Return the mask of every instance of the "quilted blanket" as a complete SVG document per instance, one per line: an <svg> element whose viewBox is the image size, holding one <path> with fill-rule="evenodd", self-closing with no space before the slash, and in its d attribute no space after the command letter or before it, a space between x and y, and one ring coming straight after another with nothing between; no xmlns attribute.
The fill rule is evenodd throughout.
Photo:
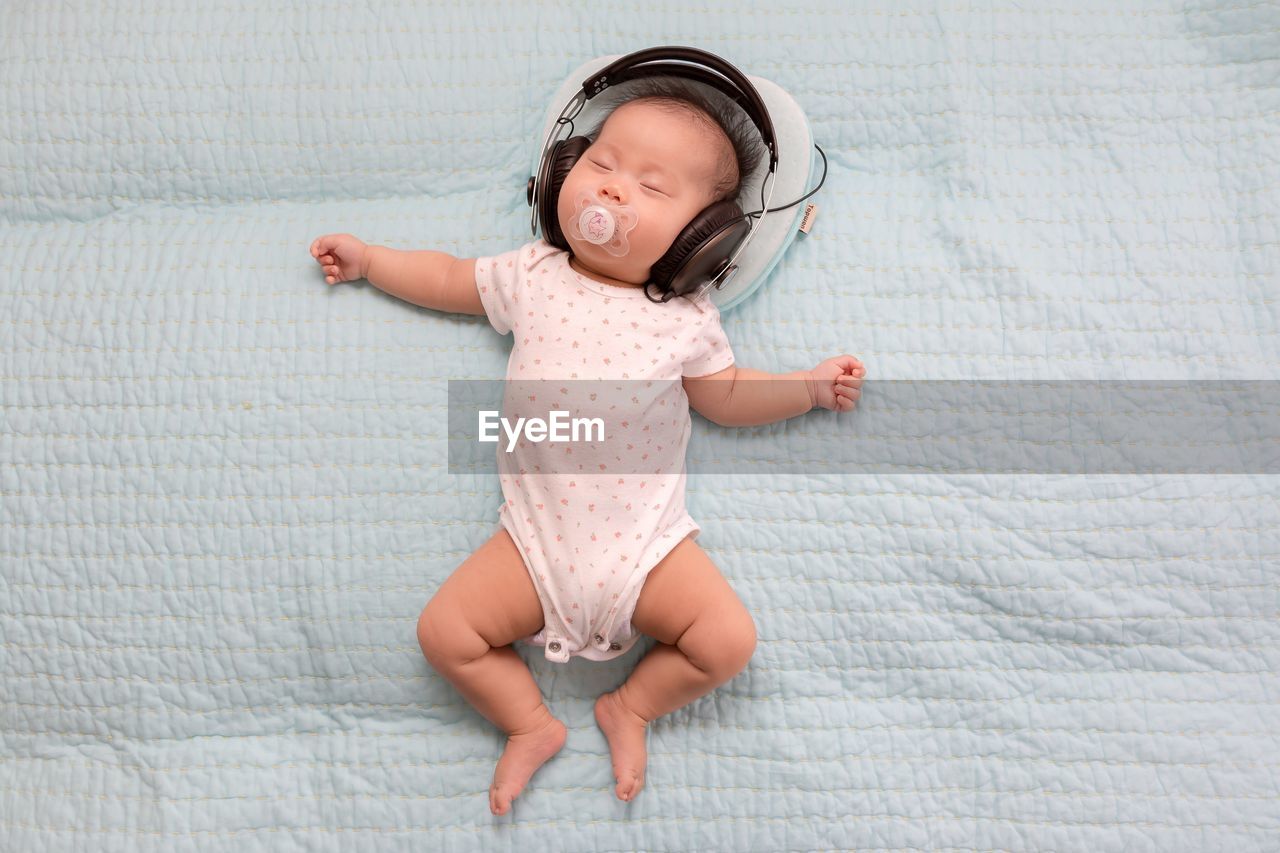
<svg viewBox="0 0 1280 853"><path fill-rule="evenodd" d="M1245 467L1218 473L894 470L843 465L778 473L763 467L690 476L688 502L706 550L755 616L760 642L749 667L719 689L649 726L647 786L633 803L618 802L592 701L623 681L653 641L614 662L554 664L518 645L569 740L501 818L490 814L486 792L504 738L422 659L416 617L442 581L494 532L501 495L496 474L448 470L447 380L502 378L509 345L482 317L419 309L363 283L329 287L307 249L315 236L339 231L392 247L491 256L530 240L524 182L548 97L583 60L666 43L699 46L784 87L803 106L830 165L816 220L752 297L722 316L740 366L787 373L847 351L868 366L859 412L811 414L741 433L850 440L883 380L1274 380L1280 377L1280 5L1246 0L1030 3L940 0L726 4L155 2L15 2L0 8L0 848L8 850L1154 850L1280 849L1280 512L1275 474ZM690 452L727 430L695 416Z"/></svg>

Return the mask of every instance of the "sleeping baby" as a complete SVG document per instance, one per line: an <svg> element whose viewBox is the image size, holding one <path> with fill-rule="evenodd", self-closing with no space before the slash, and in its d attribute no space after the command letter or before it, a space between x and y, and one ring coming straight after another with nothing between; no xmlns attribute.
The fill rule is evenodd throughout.
<svg viewBox="0 0 1280 853"><path fill-rule="evenodd" d="M583 474L571 466L544 471L547 447L523 441L513 454L497 449L503 497L498 530L445 580L421 613L416 632L426 661L508 737L488 793L492 814L506 814L535 771L564 745L567 729L544 704L539 688L512 643L518 640L541 647L549 660L562 663L575 656L601 662L627 653L643 634L658 641L620 687L599 697L593 711L610 749L616 797L629 803L642 788L647 759L646 725L706 694L744 669L757 645L754 619L696 539L701 530L685 509L685 453L690 433L689 407L721 426L760 426L820 408L842 412L854 409L865 371L854 356L840 354L806 370L774 375L736 365L716 307L706 293L654 299L651 269L695 215L721 198L735 200L760 157L734 115L678 81L650 80L607 113L559 189L556 222L569 252L542 238L496 256L461 259L437 251L398 251L339 233L318 237L309 250L331 284L363 278L393 296L433 309L485 316L498 333L515 335L506 380L619 380L653 394L618 416L635 464Z"/></svg>

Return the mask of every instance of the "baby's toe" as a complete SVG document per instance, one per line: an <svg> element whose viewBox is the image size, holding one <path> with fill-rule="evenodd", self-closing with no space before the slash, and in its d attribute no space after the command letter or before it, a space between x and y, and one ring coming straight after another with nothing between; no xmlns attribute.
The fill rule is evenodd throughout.
<svg viewBox="0 0 1280 853"><path fill-rule="evenodd" d="M632 772L627 772L618 781L616 788L616 794L620 800L629 802L638 794L643 782L639 774Z"/></svg>

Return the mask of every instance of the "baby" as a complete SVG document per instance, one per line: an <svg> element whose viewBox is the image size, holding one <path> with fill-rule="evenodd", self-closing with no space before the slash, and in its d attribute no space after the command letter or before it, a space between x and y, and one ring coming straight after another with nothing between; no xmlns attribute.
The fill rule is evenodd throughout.
<svg viewBox="0 0 1280 853"><path fill-rule="evenodd" d="M644 785L646 725L704 695L745 669L757 643L753 617L695 539L701 530L685 510L684 454L689 435L689 406L723 427L767 424L820 408L849 412L859 397L865 368L851 355L835 356L810 369L777 375L737 366L710 295L676 297L662 303L646 296L651 268L698 212L720 198L736 199L750 162L741 132L718 107L687 87L651 85L611 110L565 179L557 203L560 230L572 249L568 253L541 239L494 257L460 259L435 251L397 251L338 233L317 238L309 248L330 284L364 278L391 295L436 310L485 315L497 331L516 335L506 378L644 380L673 389L674 397L628 414L646 434L654 471L665 466L678 473L579 477L569 473L527 475L519 457L501 478L504 497L499 530L444 581L417 621L422 654L474 707L508 736L488 793L492 814L503 815L537 769L563 747L567 727L549 711L529 670L511 645L516 639L545 646L546 658L561 663L574 656L603 661L626 653L643 634L658 640L624 684L595 701L594 716L609 745L618 799L630 802ZM608 209L630 207L638 218L621 256L587 240L570 226L581 193Z"/></svg>

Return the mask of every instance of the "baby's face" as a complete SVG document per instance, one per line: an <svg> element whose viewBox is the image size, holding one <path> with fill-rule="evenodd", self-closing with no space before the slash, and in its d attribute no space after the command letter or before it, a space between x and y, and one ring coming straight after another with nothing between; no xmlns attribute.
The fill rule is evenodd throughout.
<svg viewBox="0 0 1280 853"><path fill-rule="evenodd" d="M711 202L720 146L729 144L721 130L719 138L686 115L670 113L644 102L622 104L612 112L597 138L569 172L560 191L557 208L560 226L577 264L612 280L642 286L649 278L650 268L665 254L683 228ZM603 247L573 238L569 224L574 216L576 196L583 190L608 204L632 206L639 214L639 223L627 236L629 252L616 258Z"/></svg>

